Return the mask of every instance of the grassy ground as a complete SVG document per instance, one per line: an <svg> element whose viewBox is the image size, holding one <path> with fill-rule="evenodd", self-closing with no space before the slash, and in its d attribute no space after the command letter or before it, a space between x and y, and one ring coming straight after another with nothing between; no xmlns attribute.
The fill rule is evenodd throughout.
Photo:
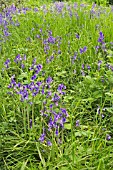
<svg viewBox="0 0 113 170"><path fill-rule="evenodd" d="M0 50L1 55L0 62L0 118L1 122L0 133L0 170L60 170L113 170L113 99L113 36L112 32L113 24L113 11L112 7L98 6L93 4L65 2L47 3L41 6L41 1L36 2L32 1L26 3L24 0L23 4L9 6L3 10L0 16L0 25L1 23L0 38L1 43Z"/></svg>

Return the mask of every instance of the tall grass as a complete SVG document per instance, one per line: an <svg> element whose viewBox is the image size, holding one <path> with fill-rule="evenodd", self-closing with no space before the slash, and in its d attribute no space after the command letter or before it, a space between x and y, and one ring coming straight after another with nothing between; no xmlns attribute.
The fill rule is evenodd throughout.
<svg viewBox="0 0 113 170"><path fill-rule="evenodd" d="M1 123L0 132L0 168L3 170L25 170L31 170L44 169L55 170L59 169L64 170L100 170L113 169L113 161L112 157L113 143L113 119L112 115L113 107L113 87L112 89L113 81L113 36L112 32L113 24L113 12L112 7L107 7L99 6L95 4L91 5L86 3L58 2L43 5L39 2L30 1L23 3L25 7L21 4L18 8L13 5L8 7L3 10L0 16L1 26L1 44L0 51L1 55L0 62L0 114Z"/></svg>

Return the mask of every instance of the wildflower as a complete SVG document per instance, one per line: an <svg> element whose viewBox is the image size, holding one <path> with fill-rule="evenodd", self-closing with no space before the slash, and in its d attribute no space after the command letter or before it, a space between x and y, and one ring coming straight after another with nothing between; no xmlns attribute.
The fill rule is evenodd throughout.
<svg viewBox="0 0 113 170"><path fill-rule="evenodd" d="M64 123L66 122L66 118L64 117L62 117L60 121L60 127L64 128L62 127L64 127Z"/></svg>
<svg viewBox="0 0 113 170"><path fill-rule="evenodd" d="M42 33L42 28L40 28L40 33Z"/></svg>
<svg viewBox="0 0 113 170"><path fill-rule="evenodd" d="M55 135L58 136L59 132L58 133L58 128L56 128Z"/></svg>
<svg viewBox="0 0 113 170"><path fill-rule="evenodd" d="M42 83L41 81L38 81L36 84L40 87Z"/></svg>
<svg viewBox="0 0 113 170"><path fill-rule="evenodd" d="M61 95L62 95L65 93L62 91L66 89L66 86L63 84L59 84L57 89L57 93L54 93L52 96L52 91L50 88L50 84L51 84L53 80L50 76L46 78L46 81L36 81L37 76L36 72L37 73L42 69L42 65L40 64L36 65L36 58L34 58L32 62L31 71L33 68L33 74L29 83L25 84L22 84L22 82L17 82L15 81L18 77L14 75L12 76L10 81L9 88L13 88L14 92L20 96L21 103L22 102L27 101L30 105L34 104L31 102L33 97L39 94L39 97L42 93L43 97L42 103L41 105L42 107L40 111L41 112L40 116L42 116L44 121L43 124L44 125L47 127L48 124L48 133L52 132L52 131L54 132L56 137L59 135L60 137L60 133L59 133L62 128L64 128L64 124L66 121L67 116L68 118L68 114L65 108L62 108L58 105L59 100L61 99ZM45 131L44 129L41 135L40 134L39 141L41 142L47 142L47 145L50 146L52 145L51 140L45 141L46 135ZM24 59L18 54L15 58L15 62L17 63ZM32 119L30 119L29 122L29 127L32 128ZM48 97L50 96L52 102L48 101ZM8 59L5 64L7 65L10 61ZM59 106L59 107L56 108L56 106ZM22 63L19 64L22 65ZM36 100L32 101L35 102L35 101ZM25 58L26 61L26 56ZM46 95L43 95L44 94Z"/></svg>
<svg viewBox="0 0 113 170"><path fill-rule="evenodd" d="M104 81L105 83L104 76L101 76L101 80L104 84Z"/></svg>
<svg viewBox="0 0 113 170"><path fill-rule="evenodd" d="M98 42L102 44L105 42L103 42L104 38L104 34L101 32L98 34L100 35L98 39Z"/></svg>
<svg viewBox="0 0 113 170"><path fill-rule="evenodd" d="M56 1L55 5L56 9L58 12L59 13L61 13L64 7L64 3L63 2L57 3Z"/></svg>
<svg viewBox="0 0 113 170"><path fill-rule="evenodd" d="M42 65L40 64L35 67L40 71L41 71L42 67Z"/></svg>
<svg viewBox="0 0 113 170"><path fill-rule="evenodd" d="M100 47L101 46L97 46L95 47L96 51L97 53L98 51Z"/></svg>
<svg viewBox="0 0 113 170"><path fill-rule="evenodd" d="M24 69L25 67L25 65L23 64L21 64L21 68Z"/></svg>
<svg viewBox="0 0 113 170"><path fill-rule="evenodd" d="M53 92L49 91L47 93L47 97L46 95L47 98L53 94L51 93Z"/></svg>
<svg viewBox="0 0 113 170"><path fill-rule="evenodd" d="M110 42L111 45L113 45L113 42Z"/></svg>
<svg viewBox="0 0 113 170"><path fill-rule="evenodd" d="M78 3L74 3L74 8L76 9L78 5L76 4Z"/></svg>
<svg viewBox="0 0 113 170"><path fill-rule="evenodd" d="M47 145L49 146L53 146L52 145L51 141L47 141Z"/></svg>
<svg viewBox="0 0 113 170"><path fill-rule="evenodd" d="M6 37L10 35L9 31L8 33L7 30L3 30L3 32Z"/></svg>
<svg viewBox="0 0 113 170"><path fill-rule="evenodd" d="M87 51L87 47L85 46L84 48L80 48L80 54L85 53Z"/></svg>
<svg viewBox="0 0 113 170"><path fill-rule="evenodd" d="M75 61L77 57L77 53L75 52L73 57L72 58L72 63L74 63L74 61Z"/></svg>
<svg viewBox="0 0 113 170"><path fill-rule="evenodd" d="M46 105L47 103L46 99L44 102L43 100L43 105Z"/></svg>
<svg viewBox="0 0 113 170"><path fill-rule="evenodd" d="M28 86L27 84L27 88L31 90L29 91L33 91L35 87L35 86L34 82L31 82Z"/></svg>
<svg viewBox="0 0 113 170"><path fill-rule="evenodd" d="M37 33L36 38L40 38L40 34L39 36Z"/></svg>
<svg viewBox="0 0 113 170"><path fill-rule="evenodd" d="M45 138L45 133L41 134L41 135L39 139L40 142L44 142Z"/></svg>
<svg viewBox="0 0 113 170"><path fill-rule="evenodd" d="M67 87L62 84L59 84L58 88L57 89L58 92L63 95L66 93L61 91L64 89L67 89L65 88Z"/></svg>
<svg viewBox="0 0 113 170"><path fill-rule="evenodd" d="M44 116L49 117L47 116L49 115L44 113L48 110L47 109L45 105L44 108L40 111L42 116Z"/></svg>
<svg viewBox="0 0 113 170"><path fill-rule="evenodd" d="M42 90L42 94L45 94L44 87Z"/></svg>
<svg viewBox="0 0 113 170"><path fill-rule="evenodd" d="M32 103L34 102L29 102L30 105L34 104Z"/></svg>
<svg viewBox="0 0 113 170"><path fill-rule="evenodd" d="M92 68L88 65L87 64L87 69L90 70Z"/></svg>
<svg viewBox="0 0 113 170"><path fill-rule="evenodd" d="M39 92L39 88L37 87L35 87L33 93L32 91L32 96L36 96Z"/></svg>
<svg viewBox="0 0 113 170"><path fill-rule="evenodd" d="M62 114L60 113L56 114L58 113L54 113L54 122L57 123L57 122L62 116Z"/></svg>
<svg viewBox="0 0 113 170"><path fill-rule="evenodd" d="M11 78L11 83L9 83L13 86L16 86L16 81L14 80L15 76L14 74Z"/></svg>
<svg viewBox="0 0 113 170"><path fill-rule="evenodd" d="M78 34L76 34L76 38L79 39L80 37L80 35Z"/></svg>
<svg viewBox="0 0 113 170"><path fill-rule="evenodd" d="M36 73L37 74L41 71L42 67L42 65L40 64L36 66L35 74Z"/></svg>
<svg viewBox="0 0 113 170"><path fill-rule="evenodd" d="M53 102L56 102L60 100L60 97L55 93L54 97L52 99Z"/></svg>
<svg viewBox="0 0 113 170"><path fill-rule="evenodd" d="M55 128L55 123L52 119L52 117L50 117L48 124L49 130L48 128L49 132L54 126Z"/></svg>
<svg viewBox="0 0 113 170"><path fill-rule="evenodd" d="M54 59L54 55L53 54L50 58L50 62L51 61Z"/></svg>
<svg viewBox="0 0 113 170"><path fill-rule="evenodd" d="M85 73L82 69L81 72L82 76L85 76Z"/></svg>
<svg viewBox="0 0 113 170"><path fill-rule="evenodd" d="M32 119L30 119L30 128L32 128Z"/></svg>
<svg viewBox="0 0 113 170"><path fill-rule="evenodd" d="M31 31L34 31L34 29L33 27Z"/></svg>
<svg viewBox="0 0 113 170"><path fill-rule="evenodd" d="M61 50L58 50L58 54L61 54Z"/></svg>
<svg viewBox="0 0 113 170"><path fill-rule="evenodd" d="M11 60L7 59L4 64L6 68L9 68L9 65L10 61Z"/></svg>
<svg viewBox="0 0 113 170"><path fill-rule="evenodd" d="M50 76L46 79L46 83L49 84L52 82L52 78Z"/></svg>
<svg viewBox="0 0 113 170"><path fill-rule="evenodd" d="M31 78L31 80L35 80L37 77L35 73Z"/></svg>
<svg viewBox="0 0 113 170"><path fill-rule="evenodd" d="M112 138L111 137L108 133L106 136L106 140L108 141Z"/></svg>
<svg viewBox="0 0 113 170"><path fill-rule="evenodd" d="M21 95L21 99L22 101L27 100L28 100L28 91L24 89L25 90L20 90L19 94Z"/></svg>
<svg viewBox="0 0 113 170"><path fill-rule="evenodd" d="M47 52L50 48L49 45L45 45L44 48L44 52L47 53Z"/></svg>
<svg viewBox="0 0 113 170"><path fill-rule="evenodd" d="M113 66L110 66L111 71L113 71Z"/></svg>
<svg viewBox="0 0 113 170"><path fill-rule="evenodd" d="M54 44L56 40L57 39L52 36L51 35L48 39L48 43Z"/></svg>
<svg viewBox="0 0 113 170"><path fill-rule="evenodd" d="M46 63L50 63L50 62L49 58L46 58Z"/></svg>
<svg viewBox="0 0 113 170"><path fill-rule="evenodd" d="M29 37L27 37L26 40L31 42L31 38Z"/></svg>
<svg viewBox="0 0 113 170"><path fill-rule="evenodd" d="M60 110L62 111L63 115L66 115L64 116L68 117L68 114L65 108L61 108Z"/></svg>
<svg viewBox="0 0 113 170"><path fill-rule="evenodd" d="M46 45L48 44L48 41L47 40L43 40L43 44Z"/></svg>
<svg viewBox="0 0 113 170"><path fill-rule="evenodd" d="M50 107L52 110L53 104L50 104L49 108Z"/></svg>
<svg viewBox="0 0 113 170"><path fill-rule="evenodd" d="M26 60L26 56L25 53L23 59Z"/></svg>
<svg viewBox="0 0 113 170"><path fill-rule="evenodd" d="M15 26L19 26L21 25L17 22L16 21Z"/></svg>
<svg viewBox="0 0 113 170"><path fill-rule="evenodd" d="M15 57L14 62L17 63L20 61L22 61L22 59L20 55L21 54L19 54Z"/></svg>
<svg viewBox="0 0 113 170"><path fill-rule="evenodd" d="M104 42L102 45L102 50L105 52L107 52L106 45Z"/></svg>
<svg viewBox="0 0 113 170"><path fill-rule="evenodd" d="M111 67L107 62L106 66L109 70Z"/></svg>
<svg viewBox="0 0 113 170"><path fill-rule="evenodd" d="M34 8L34 11L37 12L38 12L38 8Z"/></svg>
<svg viewBox="0 0 113 170"><path fill-rule="evenodd" d="M19 88L22 87L22 84L20 82L15 85Z"/></svg>
<svg viewBox="0 0 113 170"><path fill-rule="evenodd" d="M98 63L98 70L100 70L100 65L102 64L102 60L99 60Z"/></svg>
<svg viewBox="0 0 113 170"><path fill-rule="evenodd" d="M105 114L100 115L102 116L102 118L106 117L103 115Z"/></svg>
<svg viewBox="0 0 113 170"><path fill-rule="evenodd" d="M85 66L83 63L82 66L83 71Z"/></svg>
<svg viewBox="0 0 113 170"><path fill-rule="evenodd" d="M52 35L52 31L48 31L50 37Z"/></svg>
<svg viewBox="0 0 113 170"><path fill-rule="evenodd" d="M76 122L76 127L80 126L80 121L78 119Z"/></svg>
<svg viewBox="0 0 113 170"><path fill-rule="evenodd" d="M34 58L32 62L33 65L37 64L36 63L36 58Z"/></svg>

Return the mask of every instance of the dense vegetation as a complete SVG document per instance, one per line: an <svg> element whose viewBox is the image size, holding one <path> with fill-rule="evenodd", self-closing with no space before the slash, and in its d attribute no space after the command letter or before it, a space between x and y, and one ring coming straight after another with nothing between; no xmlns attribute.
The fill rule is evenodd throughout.
<svg viewBox="0 0 113 170"><path fill-rule="evenodd" d="M113 27L113 6L106 7L105 4L100 5L87 3L73 2L53 2L29 1L27 2L23 0L23 3L8 4L8 6L2 6L2 10L0 14L0 40L1 44L0 49L0 110L0 118L1 122L0 133L0 170L55 170L59 169L64 170L113 170L113 100L113 35L112 31Z"/></svg>

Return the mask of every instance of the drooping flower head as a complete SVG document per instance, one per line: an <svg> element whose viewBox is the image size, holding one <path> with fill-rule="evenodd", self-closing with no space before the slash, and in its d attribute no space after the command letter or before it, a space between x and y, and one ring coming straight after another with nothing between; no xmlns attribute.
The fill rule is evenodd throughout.
<svg viewBox="0 0 113 170"><path fill-rule="evenodd" d="M108 141L112 138L111 137L108 133L106 136L106 140Z"/></svg>
<svg viewBox="0 0 113 170"><path fill-rule="evenodd" d="M99 34L98 42L102 44L104 43L104 35L101 31Z"/></svg>
<svg viewBox="0 0 113 170"><path fill-rule="evenodd" d="M87 47L85 46L84 48L80 48L80 54L85 53L87 51Z"/></svg>

